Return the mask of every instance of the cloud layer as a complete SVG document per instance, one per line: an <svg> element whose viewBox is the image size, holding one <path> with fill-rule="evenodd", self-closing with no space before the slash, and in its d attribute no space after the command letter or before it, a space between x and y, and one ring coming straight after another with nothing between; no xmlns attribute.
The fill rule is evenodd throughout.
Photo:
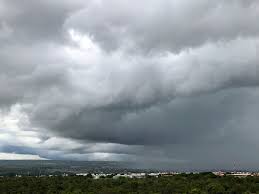
<svg viewBox="0 0 259 194"><path fill-rule="evenodd" d="M259 13L259 4L256 0L242 1L211 1L201 0L193 2L185 1L125 1L113 0L108 2L100 0L82 1L35 1L26 0L23 4L18 1L0 0L0 131L0 153L32 154L38 157L50 159L101 160L132 160L140 163L159 164L165 162L178 166L194 165L198 168L229 167L237 160L242 166L255 167L254 162L259 161L256 156L258 129L257 118L259 107L259 27L257 20ZM224 162L217 160L220 156Z"/></svg>

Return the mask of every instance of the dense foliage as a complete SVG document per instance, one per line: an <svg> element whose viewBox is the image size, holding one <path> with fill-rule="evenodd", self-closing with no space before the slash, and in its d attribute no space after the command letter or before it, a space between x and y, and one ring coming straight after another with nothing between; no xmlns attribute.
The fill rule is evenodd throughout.
<svg viewBox="0 0 259 194"><path fill-rule="evenodd" d="M119 193L123 194L132 193L144 193L151 194L160 193L164 194L179 193L218 193L216 194L225 193L259 193L259 177L252 177L240 178L229 176L220 177L216 176L211 173L203 173L199 174L182 174L171 176L164 176L156 178L152 177L148 177L139 179L135 178L131 179L127 178L120 178L116 179L110 178L92 179L91 177L73 176L64 177L60 176L50 177L5 177L0 178L0 194L11 193L24 193L28 194L47 193L73 193L78 194L83 193L92 194L96 193L101 194L115 194Z"/></svg>

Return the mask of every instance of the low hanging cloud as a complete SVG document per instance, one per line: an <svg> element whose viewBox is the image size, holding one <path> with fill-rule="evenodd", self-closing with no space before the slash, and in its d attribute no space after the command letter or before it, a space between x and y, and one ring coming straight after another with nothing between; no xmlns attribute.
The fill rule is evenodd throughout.
<svg viewBox="0 0 259 194"><path fill-rule="evenodd" d="M255 138L258 134L257 118L259 107L258 99L259 71L259 26L256 21L259 11L259 4L256 0L242 1L220 1L212 2L201 0L196 2L178 1L144 1L140 2L124 1L68 1L40 1L34 2L27 0L25 2L0 0L0 56L1 60L0 71L0 124L1 135L0 152L30 154L49 159L104 160L129 160L141 162L148 161L156 163L165 162L187 165L192 160L198 167L229 166L234 158L247 165L254 167L250 160L259 161L254 156L258 145ZM215 157L224 156L225 163L215 163ZM208 154L208 159L200 160L203 154Z"/></svg>

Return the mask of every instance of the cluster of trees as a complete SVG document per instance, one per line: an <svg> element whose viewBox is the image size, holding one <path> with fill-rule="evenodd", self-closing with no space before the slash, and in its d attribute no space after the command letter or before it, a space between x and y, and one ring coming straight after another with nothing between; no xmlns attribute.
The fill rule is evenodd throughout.
<svg viewBox="0 0 259 194"><path fill-rule="evenodd" d="M18 193L31 194L44 193L81 194L79 193L96 194L94 193L103 194L160 194L183 193L189 194L194 193L200 194L205 193L217 194L226 193L232 194L239 193L259 193L259 177L252 177L240 178L229 176L220 177L216 176L211 173L203 173L199 174L182 174L171 176L162 176L157 178L151 177L147 177L142 179L132 178L134 179L126 178L117 178L119 179L108 178L94 179L89 176L88 177L78 176L72 176L64 177L60 176L50 177L5 177L0 178L0 194Z"/></svg>

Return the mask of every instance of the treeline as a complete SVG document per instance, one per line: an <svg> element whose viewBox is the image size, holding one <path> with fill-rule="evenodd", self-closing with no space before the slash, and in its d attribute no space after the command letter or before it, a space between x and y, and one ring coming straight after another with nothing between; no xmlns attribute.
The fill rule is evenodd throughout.
<svg viewBox="0 0 259 194"><path fill-rule="evenodd" d="M204 193L216 194L227 193L231 194L248 193L259 193L259 177L252 177L240 178L229 176L220 177L216 176L211 173L203 173L199 174L182 174L171 176L162 176L157 178L149 177L139 179L135 178L132 179L128 178L120 178L116 179L110 178L106 178L94 179L90 177L76 176L72 176L64 177L60 176L48 177L4 177L0 178L0 193L3 194L19 193L30 194L47 193L51 194L56 193L69 194L79 194L81 193L94 194L159 194L186 193L191 194L195 193L200 194Z"/></svg>

